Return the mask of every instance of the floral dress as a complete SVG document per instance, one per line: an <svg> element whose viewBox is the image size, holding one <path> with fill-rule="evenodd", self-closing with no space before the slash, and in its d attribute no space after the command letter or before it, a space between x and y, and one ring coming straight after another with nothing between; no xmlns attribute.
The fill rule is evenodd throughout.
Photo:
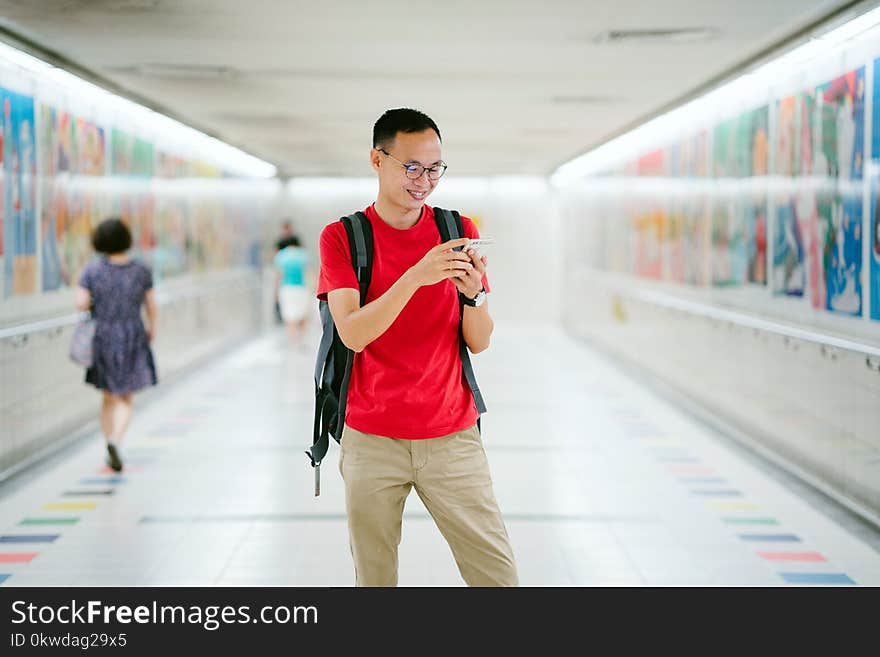
<svg viewBox="0 0 880 657"><path fill-rule="evenodd" d="M156 369L146 330L141 317L141 309L147 292L153 285L151 272L145 265L137 261L117 264L100 257L91 261L82 272L79 285L91 293L93 306L92 315L96 322L94 342L94 365L86 370L86 382L115 394L127 394L157 383Z"/></svg>

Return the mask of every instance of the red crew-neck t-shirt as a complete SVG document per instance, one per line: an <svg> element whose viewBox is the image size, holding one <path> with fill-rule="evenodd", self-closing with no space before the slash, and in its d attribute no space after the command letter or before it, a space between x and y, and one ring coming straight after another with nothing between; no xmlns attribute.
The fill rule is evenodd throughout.
<svg viewBox="0 0 880 657"><path fill-rule="evenodd" d="M422 439L444 436L473 426L479 418L473 396L463 376L459 350L457 289L450 280L419 288L387 330L355 355L349 387L345 423L360 432L395 438ZM373 270L366 301L370 302L381 296L430 249L441 243L432 207L425 205L418 222L409 229L396 229L382 220L371 205L364 211L372 226L374 241ZM359 288L352 265L347 235L341 220L324 227L320 239L320 270L317 297L326 301L328 291L341 288ZM477 228L469 218L461 216L465 237L479 238ZM490 290L484 276L484 288Z"/></svg>

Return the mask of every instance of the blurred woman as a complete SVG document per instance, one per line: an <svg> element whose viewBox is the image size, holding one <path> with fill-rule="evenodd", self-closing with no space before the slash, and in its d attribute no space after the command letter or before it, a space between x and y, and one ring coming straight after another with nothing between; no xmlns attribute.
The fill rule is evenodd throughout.
<svg viewBox="0 0 880 657"><path fill-rule="evenodd" d="M119 218L109 218L99 224L92 234L92 245L100 257L93 259L82 271L74 302L79 311L92 310L92 316L96 321L93 364L86 372L86 381L102 391L103 397L100 418L108 454L107 463L116 473L123 469L119 448L132 417L134 392L158 383L151 345L156 336L157 316L151 271L142 263L131 258L128 253L132 242L131 232ZM146 308L147 327L141 319L141 306Z"/></svg>

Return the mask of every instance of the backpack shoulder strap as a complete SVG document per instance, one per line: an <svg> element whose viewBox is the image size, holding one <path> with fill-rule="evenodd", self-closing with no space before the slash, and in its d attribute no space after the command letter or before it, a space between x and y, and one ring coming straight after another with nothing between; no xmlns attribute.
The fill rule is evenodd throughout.
<svg viewBox="0 0 880 657"><path fill-rule="evenodd" d="M364 213L358 212L340 219L346 230L350 248L352 265L358 278L362 306L364 303L371 276L373 243L371 225ZM333 322L327 301L319 301L319 308L322 324L322 337L319 347L314 377L316 389L322 386L322 373L326 372L325 363L329 354L334 336Z"/></svg>
<svg viewBox="0 0 880 657"><path fill-rule="evenodd" d="M345 227L349 242L352 264L358 279L360 290L360 296L361 306L365 304L367 291L371 280L373 257L373 238L372 227L369 220L363 212L357 212L340 219Z"/></svg>
<svg viewBox="0 0 880 657"><path fill-rule="evenodd" d="M459 213L454 210L450 210L434 207L434 214L435 219L441 238L441 243L464 236L461 218Z"/></svg>
<svg viewBox="0 0 880 657"><path fill-rule="evenodd" d="M486 407L476 380L465 341L462 333L463 305L459 297L459 351L463 374L472 392L478 412L481 414L486 412ZM462 223L460 215L457 211L434 207L434 216L441 238L441 243L464 236ZM460 251L462 246L455 249Z"/></svg>
<svg viewBox="0 0 880 657"><path fill-rule="evenodd" d="M341 219L347 230L353 267L358 278L361 306L365 305L372 272L374 245L372 227L369 220L363 212L357 212ZM344 375L341 382L337 415L337 431L336 440L341 441L342 431L347 403L348 388L355 355L354 351L346 349L347 354Z"/></svg>
<svg viewBox="0 0 880 657"><path fill-rule="evenodd" d="M341 429L345 414L348 386L353 364L354 352L348 349L341 349L345 356L344 372L340 387L338 404L329 402L328 393L336 368L334 359L342 356L339 349L334 348L334 342L342 347L329 308L328 301L319 301L319 308L322 324L322 337L319 347L314 377L317 403L314 426L312 447L306 453L315 469L316 485L316 496L319 491L319 474L320 463L328 451L331 432L336 440L341 440ZM352 264L358 280L361 305L365 303L371 277L373 257L373 237L371 224L364 213L358 212L340 219L345 228L349 244Z"/></svg>

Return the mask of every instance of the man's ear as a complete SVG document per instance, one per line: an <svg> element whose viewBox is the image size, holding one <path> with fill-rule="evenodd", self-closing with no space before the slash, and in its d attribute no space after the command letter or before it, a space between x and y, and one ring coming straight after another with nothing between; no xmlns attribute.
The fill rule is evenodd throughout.
<svg viewBox="0 0 880 657"><path fill-rule="evenodd" d="M381 165L380 151L374 147L370 152L370 158L371 164L373 169L378 173Z"/></svg>

